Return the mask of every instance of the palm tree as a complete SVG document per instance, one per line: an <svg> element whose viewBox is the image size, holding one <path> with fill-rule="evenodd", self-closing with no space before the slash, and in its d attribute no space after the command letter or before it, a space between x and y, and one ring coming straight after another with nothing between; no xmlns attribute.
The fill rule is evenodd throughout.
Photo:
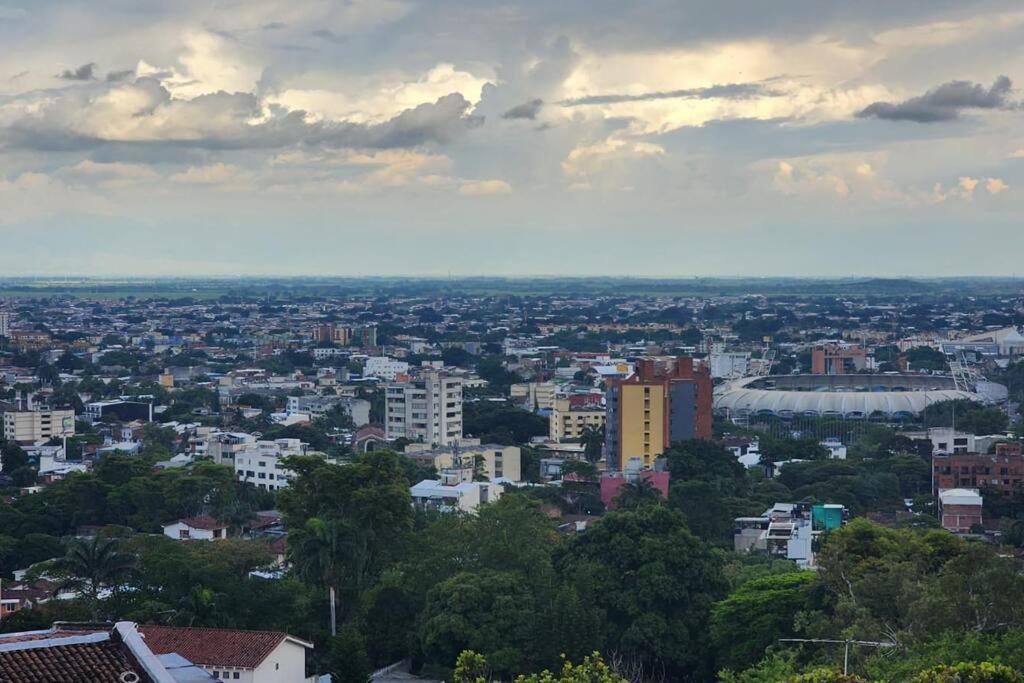
<svg viewBox="0 0 1024 683"><path fill-rule="evenodd" d="M68 544L65 556L55 561L54 568L65 576L58 589L70 589L84 594L91 608L92 620L98 620L100 592L105 588L117 588L133 573L136 565L136 556L120 551L120 542L116 539L97 536L90 539L72 539Z"/></svg>
<svg viewBox="0 0 1024 683"><path fill-rule="evenodd" d="M202 626L215 627L224 625L224 614L221 609L221 603L224 596L208 588L196 585L179 602L180 607L174 615L174 622L178 625L191 627L196 626Z"/></svg>
<svg viewBox="0 0 1024 683"><path fill-rule="evenodd" d="M620 509L637 509L648 504L656 504L663 499L660 491L656 489L649 479L637 479L636 481L624 484L614 499L615 506Z"/></svg>
<svg viewBox="0 0 1024 683"><path fill-rule="evenodd" d="M358 531L349 524L337 519L322 519L314 517L309 519L303 527L291 532L288 539L288 557L298 575L304 580L328 589L330 604L330 624L332 637L337 634L337 619L336 594L345 573L357 577L362 574L360 565L363 557Z"/></svg>
<svg viewBox="0 0 1024 683"><path fill-rule="evenodd" d="M605 428L592 425L586 425L581 432L580 442L584 449L584 456L589 463L593 464L600 460L602 454L605 441Z"/></svg>

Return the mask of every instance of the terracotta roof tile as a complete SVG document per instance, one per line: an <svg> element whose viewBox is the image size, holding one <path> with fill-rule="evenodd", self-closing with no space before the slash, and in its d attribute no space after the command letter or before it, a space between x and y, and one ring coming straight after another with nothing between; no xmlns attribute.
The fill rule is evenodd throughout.
<svg viewBox="0 0 1024 683"><path fill-rule="evenodd" d="M0 652L0 681L7 683L121 683L121 673L134 672L141 683L147 683L152 680L138 664L125 645L114 641L47 647L42 647Z"/></svg>
<svg viewBox="0 0 1024 683"><path fill-rule="evenodd" d="M175 652L197 665L233 667L256 669L287 636L282 632L233 630L227 629L169 627L155 625L141 625L137 628L143 636L148 647L157 655Z"/></svg>

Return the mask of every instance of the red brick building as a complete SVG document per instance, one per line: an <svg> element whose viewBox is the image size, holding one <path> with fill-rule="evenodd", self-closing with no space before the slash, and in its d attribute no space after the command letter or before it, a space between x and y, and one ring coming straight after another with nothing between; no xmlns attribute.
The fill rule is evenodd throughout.
<svg viewBox="0 0 1024 683"><path fill-rule="evenodd" d="M993 489L1009 494L1024 491L1024 457L1020 443L997 444L995 454L968 454L932 455L933 481L933 493L944 489L967 488Z"/></svg>

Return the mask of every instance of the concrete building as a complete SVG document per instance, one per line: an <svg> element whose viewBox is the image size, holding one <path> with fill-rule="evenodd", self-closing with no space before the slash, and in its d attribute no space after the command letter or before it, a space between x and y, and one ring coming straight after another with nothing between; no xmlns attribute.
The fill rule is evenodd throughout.
<svg viewBox="0 0 1024 683"><path fill-rule="evenodd" d="M510 398L513 402L521 405L528 410L534 411L554 409L556 401L557 387L553 382L531 382L510 385Z"/></svg>
<svg viewBox="0 0 1024 683"><path fill-rule="evenodd" d="M844 506L836 504L812 505L808 503L777 503L758 517L742 517L734 519L734 551L739 552L762 552L771 556L792 560L803 569L815 567L816 538L823 533L846 524L848 513Z"/></svg>
<svg viewBox="0 0 1024 683"><path fill-rule="evenodd" d="M588 426L599 430L605 426L606 414L605 408L593 405L579 407L575 407L569 398L557 398L549 418L549 436L553 441L572 440L578 440Z"/></svg>
<svg viewBox="0 0 1024 683"><path fill-rule="evenodd" d="M400 375L407 375L409 371L409 365L407 362L394 359L384 356L378 357L371 357L366 360L363 369L363 378L374 377L390 382L394 382L398 380Z"/></svg>
<svg viewBox="0 0 1024 683"><path fill-rule="evenodd" d="M609 469L618 469L628 458L639 457L647 468L674 442L696 438L711 439L713 390L710 374L706 367L697 368L690 357L682 356L665 360L645 358L638 361L635 374L627 378L608 380L606 395L606 451Z"/></svg>
<svg viewBox="0 0 1024 683"><path fill-rule="evenodd" d="M11 314L8 312L0 312L0 337L9 338L11 330L10 326L11 318Z"/></svg>
<svg viewBox="0 0 1024 683"><path fill-rule="evenodd" d="M237 480L271 491L276 491L287 487L294 474L283 465L282 459L289 456L305 454L308 446L297 439L278 439L273 441L257 441L249 443L243 448L234 452L234 467Z"/></svg>
<svg viewBox="0 0 1024 683"><path fill-rule="evenodd" d="M135 420L152 421L153 407L151 403L116 399L115 400L99 401L86 404L85 409L85 417L93 422L108 420L112 418L121 421L130 421Z"/></svg>
<svg viewBox="0 0 1024 683"><path fill-rule="evenodd" d="M736 352L714 351L710 354L710 372L713 379L731 379L749 375L751 354L747 352Z"/></svg>
<svg viewBox="0 0 1024 683"><path fill-rule="evenodd" d="M970 533L973 527L982 525L983 498L977 489L959 488L938 491L940 518L943 528L955 533Z"/></svg>
<svg viewBox="0 0 1024 683"><path fill-rule="evenodd" d="M811 368L811 374L831 375L853 374L866 368L867 360L867 354L863 346L840 343L829 343L816 346L812 349Z"/></svg>
<svg viewBox="0 0 1024 683"><path fill-rule="evenodd" d="M467 465L492 481L502 479L515 482L522 482L522 456L520 447L494 444L480 444L479 439L463 439L457 445L432 447L418 443L408 444L405 449L405 455L423 465L432 466L438 471Z"/></svg>
<svg viewBox="0 0 1024 683"><path fill-rule="evenodd" d="M307 414L311 420L319 418L339 406L345 414L351 417L355 426L359 427L369 423L370 402L366 400L349 398L333 395L321 396L310 395L306 396L289 396L286 410L289 415Z"/></svg>
<svg viewBox="0 0 1024 683"><path fill-rule="evenodd" d="M473 513L482 505L500 499L504 489L502 485L491 482L462 481L461 478L447 479L443 476L435 480L424 480L409 488L413 505L419 509L447 512L459 511Z"/></svg>
<svg viewBox="0 0 1024 683"><path fill-rule="evenodd" d="M385 423L386 437L389 441L401 438L433 445L453 445L463 438L462 403L462 378L435 371L427 371L417 378L408 382L390 384L385 387Z"/></svg>
<svg viewBox="0 0 1024 683"><path fill-rule="evenodd" d="M24 444L30 444L64 436L73 436L75 432L75 413L72 409L60 410L36 410L27 410L7 411L3 413L3 433L4 439Z"/></svg>
<svg viewBox="0 0 1024 683"><path fill-rule="evenodd" d="M350 333L348 328L332 325L334 324L320 325L314 328L311 333L312 341L316 343L328 342L335 343L342 345L347 345L350 340Z"/></svg>

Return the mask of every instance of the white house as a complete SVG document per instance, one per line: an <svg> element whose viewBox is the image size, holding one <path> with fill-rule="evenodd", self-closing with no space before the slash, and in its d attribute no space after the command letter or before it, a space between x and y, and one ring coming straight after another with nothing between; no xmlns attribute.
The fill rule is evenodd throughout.
<svg viewBox="0 0 1024 683"><path fill-rule="evenodd" d="M442 479L436 480L423 480L409 489L414 506L423 509L434 509L447 512L458 510L473 513L480 505L495 501L501 497L504 487L499 483L466 481L455 484L448 484Z"/></svg>
<svg viewBox="0 0 1024 683"><path fill-rule="evenodd" d="M305 671L306 652L313 649L313 644L282 632L200 628L186 628L149 625L137 627L148 647L157 655L176 653L208 672L217 680L244 683L312 683L317 677L307 677Z"/></svg>
<svg viewBox="0 0 1024 683"><path fill-rule="evenodd" d="M228 526L207 515L179 519L162 525L164 535L175 540L222 540L227 538Z"/></svg>

